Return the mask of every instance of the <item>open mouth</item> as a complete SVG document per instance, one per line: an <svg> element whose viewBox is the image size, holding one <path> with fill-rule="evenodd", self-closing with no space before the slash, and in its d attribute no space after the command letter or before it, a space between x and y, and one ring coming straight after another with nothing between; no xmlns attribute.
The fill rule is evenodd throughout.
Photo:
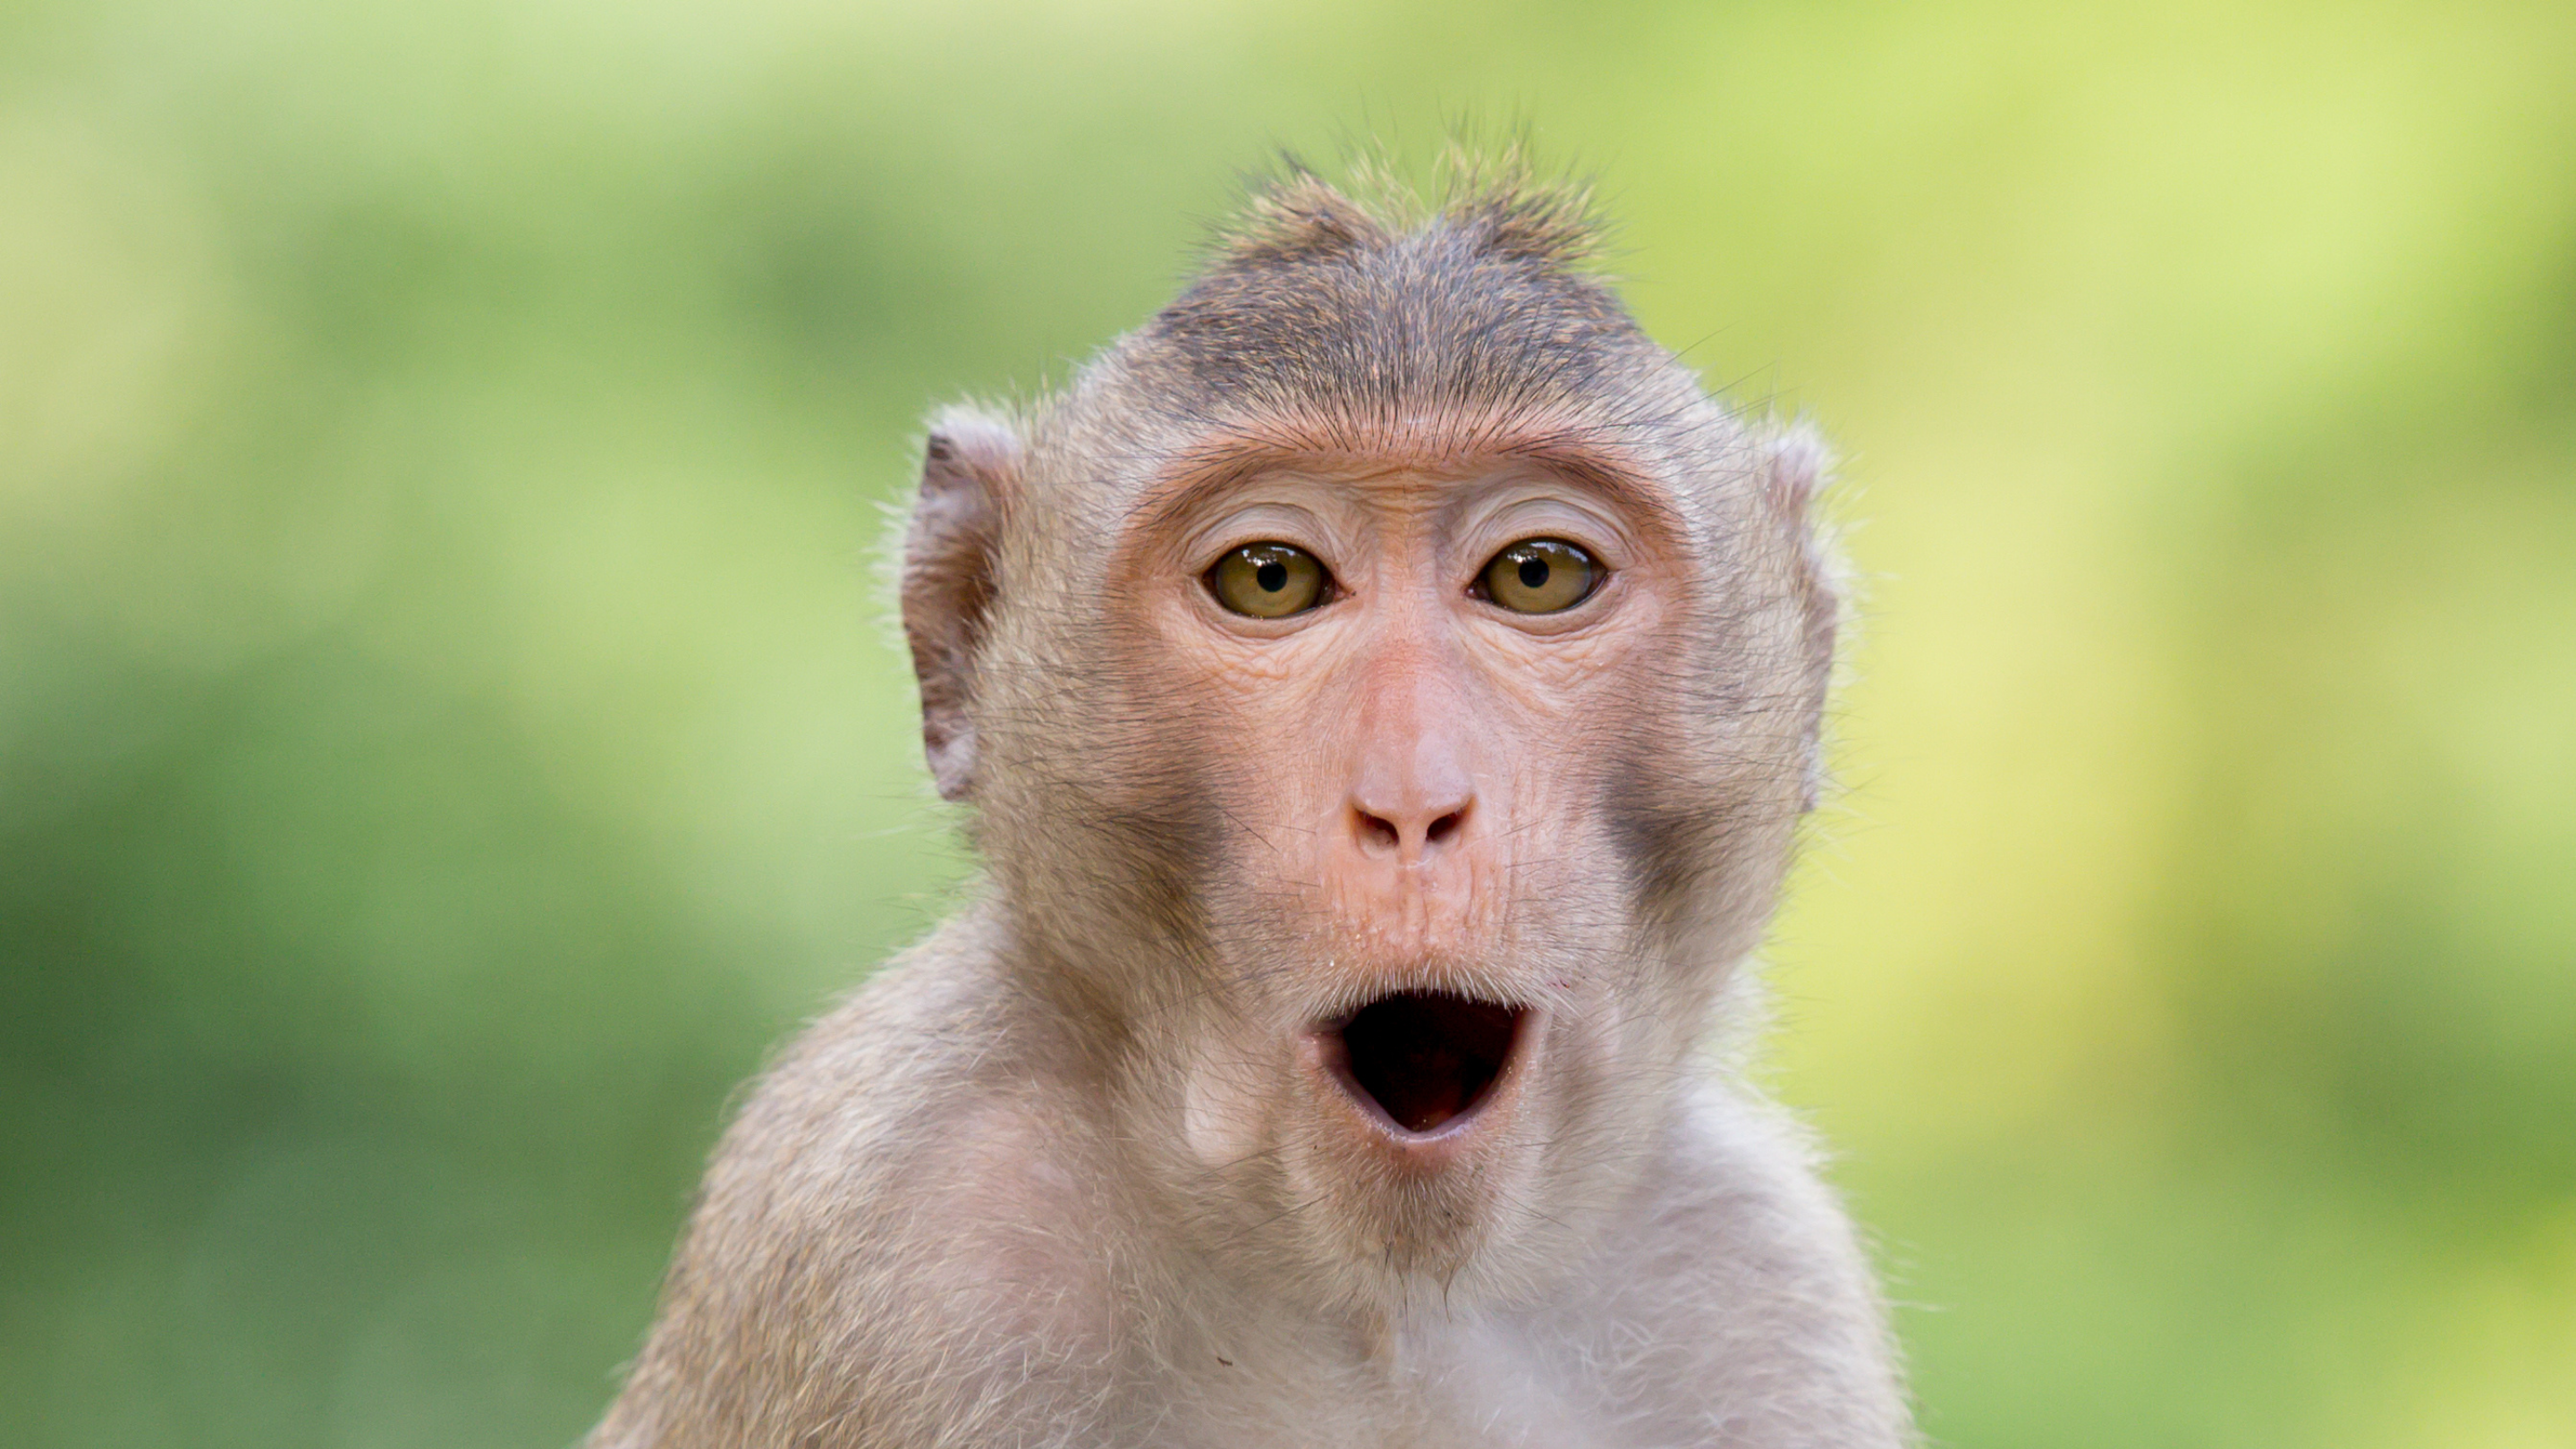
<svg viewBox="0 0 2576 1449"><path fill-rule="evenodd" d="M1408 1133L1426 1134L1469 1114L1488 1098L1511 1056L1526 1009L1442 993L1405 992L1382 997L1319 1033L1330 1069L1344 1087Z"/></svg>

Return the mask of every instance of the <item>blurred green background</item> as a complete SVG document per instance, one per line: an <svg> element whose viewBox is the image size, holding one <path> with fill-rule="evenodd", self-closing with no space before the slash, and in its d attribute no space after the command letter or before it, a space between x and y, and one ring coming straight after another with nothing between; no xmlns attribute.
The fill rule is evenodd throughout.
<svg viewBox="0 0 2576 1449"><path fill-rule="evenodd" d="M1542 152L1600 175L1639 314L1750 408L1813 412L1848 453L1841 511L1868 599L1837 726L1842 776L1771 952L1785 1020L1770 1079L1827 1132L1892 1279L1930 1433L1974 1446L2576 1446L2576 7L2533 5L1502 5L509 0L16 0L0 9L0 1431L10 1446L562 1446L598 1413L631 1349L726 1095L782 1034L934 917L964 867L918 767L912 700L872 562L928 403L1042 385L1165 298L1244 167L1374 134L1420 159L1456 117L1531 124Z"/></svg>

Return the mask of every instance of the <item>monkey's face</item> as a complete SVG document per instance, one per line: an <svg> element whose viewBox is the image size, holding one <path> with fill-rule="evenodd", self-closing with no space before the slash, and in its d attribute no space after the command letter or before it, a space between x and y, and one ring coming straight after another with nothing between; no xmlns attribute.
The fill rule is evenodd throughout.
<svg viewBox="0 0 2576 1449"><path fill-rule="evenodd" d="M1031 418L1029 433L960 413L935 425L905 561L905 619L923 689L926 746L943 795L978 803L978 833L1037 988L1106 1079L1124 1083L1114 1138L1163 1158L1148 1180L1196 1193L1216 1243L1284 1266L1270 1281L1385 1302L1390 1286L1523 1285L1631 1188L1675 1114L1683 1057L1767 916L1808 782L1835 611L1805 512L1820 458L1792 436L1759 442L1575 264L1587 233L1553 202L1469 204L1400 230L1309 187L1265 211L1208 272Z"/></svg>
<svg viewBox="0 0 2576 1449"><path fill-rule="evenodd" d="M1715 984L1709 958L1750 943L1711 939L1704 911L1674 908L1677 879L1689 895L1759 898L1735 934L1755 928L1774 881L1801 744L1783 729L1726 742L1695 679L1722 653L1747 659L1792 655L1752 638L1776 612L1713 594L1759 592L1760 570L1712 570L1678 510L1651 485L1508 461L1441 471L1291 461L1219 473L1136 505L1102 582L1116 659L1118 735L1097 766L1149 753L1169 763L1145 776L1168 804L1135 814L1199 836L1173 862L1189 904L1198 970L1160 997L1157 1020L1181 1023L1180 1138L1199 1170L1266 1177L1302 1254L1444 1278L1496 1268L1619 1187L1619 1165L1657 1131L1672 1071Z"/></svg>
<svg viewBox="0 0 2576 1449"><path fill-rule="evenodd" d="M1148 512L1114 593L1136 602L1143 627L1128 667L1158 708L1155 732L1186 745L1228 837L1201 874L1220 932L1323 953L1298 974L1291 994L1352 1008L1391 988L1507 987L1534 997L1562 973L1532 954L1570 910L1593 950L1614 948L1621 911L1583 921L1587 898L1615 907L1618 851L1597 806L1606 761L1629 753L1641 679L1657 672L1679 586L1672 540L1648 510L1540 468L1508 467L1457 475L1309 467L1269 468L1215 481ZM1396 1125L1413 1114L1379 1102Z"/></svg>

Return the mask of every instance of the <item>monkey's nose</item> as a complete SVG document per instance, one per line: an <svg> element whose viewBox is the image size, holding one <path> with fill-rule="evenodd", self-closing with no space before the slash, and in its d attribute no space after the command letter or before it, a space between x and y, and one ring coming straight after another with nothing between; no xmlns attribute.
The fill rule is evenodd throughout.
<svg viewBox="0 0 2576 1449"><path fill-rule="evenodd" d="M1364 855L1394 858L1404 865L1425 859L1459 836L1473 807L1472 796L1463 790L1441 792L1415 800L1375 800L1356 794L1351 801L1350 822L1358 847Z"/></svg>
<svg viewBox="0 0 2576 1449"><path fill-rule="evenodd" d="M1433 661L1426 664L1420 649L1397 649L1378 661L1354 731L1345 823L1358 856L1413 867L1460 840L1469 830L1477 793L1471 714Z"/></svg>

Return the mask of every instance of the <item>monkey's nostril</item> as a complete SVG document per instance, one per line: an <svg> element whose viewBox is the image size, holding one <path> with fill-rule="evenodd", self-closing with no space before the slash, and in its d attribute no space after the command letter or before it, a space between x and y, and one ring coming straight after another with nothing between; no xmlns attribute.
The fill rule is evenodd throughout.
<svg viewBox="0 0 2576 1449"><path fill-rule="evenodd" d="M1394 824L1382 818L1364 811L1357 811L1358 828L1363 845L1373 849L1393 850L1401 844L1400 832Z"/></svg>
<svg viewBox="0 0 2576 1449"><path fill-rule="evenodd" d="M1464 811L1456 811L1441 816L1431 822L1425 832L1426 843L1437 844L1454 834L1462 823Z"/></svg>

